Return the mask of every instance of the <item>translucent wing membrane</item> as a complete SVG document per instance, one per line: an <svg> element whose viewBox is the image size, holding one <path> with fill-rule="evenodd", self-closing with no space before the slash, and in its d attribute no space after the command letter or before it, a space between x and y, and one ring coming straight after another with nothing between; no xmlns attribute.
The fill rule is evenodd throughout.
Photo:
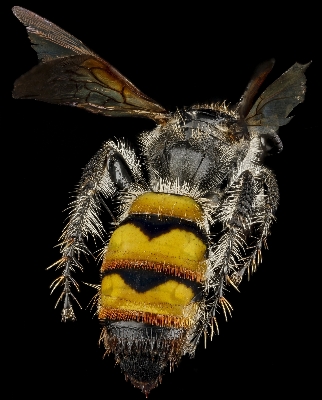
<svg viewBox="0 0 322 400"><path fill-rule="evenodd" d="M306 88L305 84L306 80L304 73L310 63L303 65L296 63L283 74L261 94L251 109L245 120L248 126L278 127L286 124L290 121L291 117L287 118L293 108L303 101Z"/></svg>
<svg viewBox="0 0 322 400"><path fill-rule="evenodd" d="M12 9L14 14L26 27L32 46L37 53L39 60L44 62L58 58L84 54L91 55L95 57L98 56L89 49L79 40L49 21L26 9L17 6Z"/></svg>
<svg viewBox="0 0 322 400"><path fill-rule="evenodd" d="M260 87L274 66L275 61L276 60L272 59L268 61L261 64L256 70L244 93L240 102L238 106L238 111L241 118L245 118L250 110L252 106L253 100L257 93Z"/></svg>
<svg viewBox="0 0 322 400"><path fill-rule="evenodd" d="M34 99L57 104L63 104L75 106L108 116L140 116L150 118L159 121L165 118L166 110L144 94L113 67L90 50L80 41L54 24L27 10L20 7L14 7L13 12L17 17L27 28L28 34L40 61L38 65L22 76L15 82L13 94L14 98L21 98Z"/></svg>

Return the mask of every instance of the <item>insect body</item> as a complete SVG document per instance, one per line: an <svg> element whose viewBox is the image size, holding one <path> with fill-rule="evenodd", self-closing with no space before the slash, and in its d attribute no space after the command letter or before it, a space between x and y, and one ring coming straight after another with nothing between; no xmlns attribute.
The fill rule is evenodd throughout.
<svg viewBox="0 0 322 400"><path fill-rule="evenodd" d="M295 64L270 86L254 101L257 91L273 66L270 60L258 69L236 107L227 107L225 103L195 106L171 113L143 94L116 70L75 38L48 21L23 8L14 7L13 12L25 26L40 60L39 64L16 81L13 96L17 98L31 98L52 103L72 105L109 116L137 116L153 119L156 123L155 129L140 136L142 155L138 156L123 142L106 141L86 167L78 187L68 223L63 232L61 246L61 258L55 265L63 272L53 283L53 289L63 287L60 299L63 303L62 321L75 319L72 303L76 301L72 289L79 286L74 279L74 271L81 267L80 256L90 254L85 240L90 235L104 240L104 231L109 230L110 234L102 253L101 283L98 287L98 316L102 326L101 338L107 353L113 353L126 377L146 394L160 383L162 372L169 363L171 368L187 353L193 356L200 336L215 324L218 306L225 315L233 309L223 294L227 284L237 288L246 272L253 272L261 259L261 250L266 241L279 199L277 183L273 173L263 165L262 161L271 144L281 150L282 144L277 133L278 128L289 121L288 115L304 98L306 65ZM103 226L100 217L101 208L107 208L112 221L110 228Z"/></svg>

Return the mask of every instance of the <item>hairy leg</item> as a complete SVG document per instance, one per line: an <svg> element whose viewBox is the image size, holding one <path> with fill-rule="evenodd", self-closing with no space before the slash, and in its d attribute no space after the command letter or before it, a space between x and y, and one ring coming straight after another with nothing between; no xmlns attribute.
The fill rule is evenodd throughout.
<svg viewBox="0 0 322 400"><path fill-rule="evenodd" d="M134 156L129 149L121 143L118 148L113 142L107 142L90 161L86 166L79 184L77 188L75 200L70 205L71 210L68 222L62 233L60 246L61 248L61 258L49 268L55 266L59 269L62 269L62 274L52 283L51 287L53 292L58 286L64 287L56 305L63 300L62 321L75 320L75 316L72 305L71 299L77 301L71 290L72 286L78 291L79 287L72 275L76 269L83 269L79 259L81 255L87 255L91 254L86 244L88 236L96 238L103 239L105 231L100 218L100 213L102 204L110 214L112 220L116 221L112 213L103 200L112 197L119 190L125 191L130 187L131 183L136 181L139 176L138 163L134 169L134 173L132 173L133 161L131 160Z"/></svg>

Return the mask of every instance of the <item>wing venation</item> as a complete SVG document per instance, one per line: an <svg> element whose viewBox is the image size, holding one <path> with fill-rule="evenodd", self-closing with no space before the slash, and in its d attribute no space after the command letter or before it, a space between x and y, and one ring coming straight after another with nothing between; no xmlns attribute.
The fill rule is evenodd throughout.
<svg viewBox="0 0 322 400"><path fill-rule="evenodd" d="M254 126L273 127L277 128L288 123L292 117L288 117L291 112L299 103L303 102L306 89L306 78L304 73L310 64L310 63L303 65L296 62L292 67L283 74L264 91L259 97L251 109L245 120L248 126Z"/></svg>
<svg viewBox="0 0 322 400"><path fill-rule="evenodd" d="M55 104L65 104L79 107L95 113L100 113L107 116L137 116L150 118L162 124L167 118L166 110L138 89L109 63L105 61L85 46L82 42L49 21L26 9L14 6L13 11L15 15L26 27L33 47L36 51L40 60L39 64L15 81L13 94L14 98L34 99Z"/></svg>

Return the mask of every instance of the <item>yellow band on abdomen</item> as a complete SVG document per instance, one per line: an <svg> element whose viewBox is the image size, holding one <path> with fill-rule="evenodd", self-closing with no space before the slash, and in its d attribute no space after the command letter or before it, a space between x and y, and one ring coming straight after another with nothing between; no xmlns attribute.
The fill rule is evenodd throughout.
<svg viewBox="0 0 322 400"><path fill-rule="evenodd" d="M126 219L116 229L112 234L104 255L101 270L103 274L100 299L99 318L103 320L132 320L161 326L180 327L187 327L192 324L198 313L199 305L197 300L200 289L197 283L205 280L207 265L207 238L205 232L200 228L203 216L202 209L195 200L189 197L162 193L146 193L141 195L133 202Z"/></svg>
<svg viewBox="0 0 322 400"><path fill-rule="evenodd" d="M129 211L130 214L152 214L175 217L197 222L202 220L203 216L203 211L197 202L193 199L191 197L164 193L159 193L149 192L137 197L132 204Z"/></svg>
<svg viewBox="0 0 322 400"><path fill-rule="evenodd" d="M142 293L138 292L126 283L119 274L115 273L104 276L102 281L101 290L101 305L105 307L128 311L132 310L159 314L179 316L187 316L191 311L189 305L194 295L193 290L182 283L171 279L164 283L154 287Z"/></svg>
<svg viewBox="0 0 322 400"><path fill-rule="evenodd" d="M178 228L172 229L168 232L156 237L151 238L141 231L141 229L132 223L127 223L117 228L112 235L106 252L103 260L102 271L109 269L110 265L118 261L123 261L128 260L130 266L134 262L138 264L141 262L151 263L156 265L173 266L202 275L203 277L207 266L205 257L206 251L206 246L201 239L191 232Z"/></svg>

